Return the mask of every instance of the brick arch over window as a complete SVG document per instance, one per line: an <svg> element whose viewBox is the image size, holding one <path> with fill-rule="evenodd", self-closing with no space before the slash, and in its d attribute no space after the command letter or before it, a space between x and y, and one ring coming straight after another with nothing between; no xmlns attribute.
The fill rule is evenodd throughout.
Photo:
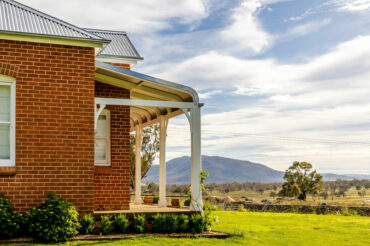
<svg viewBox="0 0 370 246"><path fill-rule="evenodd" d="M10 64L3 62L0 61L0 74L16 78L20 69L20 67L19 66Z"/></svg>

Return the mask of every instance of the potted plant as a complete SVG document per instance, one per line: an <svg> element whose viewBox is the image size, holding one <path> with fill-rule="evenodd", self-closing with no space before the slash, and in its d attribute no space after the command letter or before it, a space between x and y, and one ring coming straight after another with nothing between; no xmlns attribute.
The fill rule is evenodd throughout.
<svg viewBox="0 0 370 246"><path fill-rule="evenodd" d="M180 206L180 200L178 199L171 199L171 206L177 208L181 207Z"/></svg>
<svg viewBox="0 0 370 246"><path fill-rule="evenodd" d="M153 197L144 197L144 204L147 205L152 205L153 203Z"/></svg>

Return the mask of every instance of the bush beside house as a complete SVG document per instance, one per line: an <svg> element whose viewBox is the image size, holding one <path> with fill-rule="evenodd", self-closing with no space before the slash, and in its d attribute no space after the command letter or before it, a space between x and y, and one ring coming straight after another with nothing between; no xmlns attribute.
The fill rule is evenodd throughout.
<svg viewBox="0 0 370 246"><path fill-rule="evenodd" d="M67 241L78 234L78 230L80 227L78 216L78 212L73 205L62 199L57 197L54 193L46 195L47 200L42 203L36 208L31 208L26 215L29 226L29 231L32 236L37 239L44 242L60 242Z"/></svg>
<svg viewBox="0 0 370 246"><path fill-rule="evenodd" d="M21 222L22 215L14 210L14 208L11 203L10 200L6 199L1 195L0 196L0 239L7 239L16 236L19 231Z"/></svg>
<svg viewBox="0 0 370 246"><path fill-rule="evenodd" d="M130 222L123 214L117 215L113 221L111 216L102 216L100 222L95 222L92 215L87 214L78 220L78 213L73 205L51 193L46 195L47 199L36 208L30 208L28 212L24 215L15 211L10 201L0 194L0 239L10 239L19 236L28 235L40 241L53 243L67 241L78 234L92 234L97 224L99 225L97 229L101 235L106 235L110 233L114 230L117 233L126 233L130 232L137 233L141 233L145 232L147 219L144 215L135 215L133 221ZM179 215L171 214L157 214L152 221L152 231L156 233L201 233L209 229L213 221L209 214L208 210L203 213L206 215L195 214L190 217L183 214Z"/></svg>

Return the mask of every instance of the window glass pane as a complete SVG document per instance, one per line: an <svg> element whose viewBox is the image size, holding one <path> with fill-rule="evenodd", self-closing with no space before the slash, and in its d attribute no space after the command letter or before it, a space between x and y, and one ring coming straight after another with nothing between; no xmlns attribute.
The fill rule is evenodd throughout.
<svg viewBox="0 0 370 246"><path fill-rule="evenodd" d="M11 96L10 89L11 91L10 86L2 85L0 85L0 121L10 121L10 94Z"/></svg>
<svg viewBox="0 0 370 246"><path fill-rule="evenodd" d="M95 137L103 137L103 138L107 137L107 123L106 116L104 115L100 115L98 119L97 126L97 128L96 132Z"/></svg>
<svg viewBox="0 0 370 246"><path fill-rule="evenodd" d="M10 158L10 125L8 125L0 124L0 160L9 160Z"/></svg>
<svg viewBox="0 0 370 246"><path fill-rule="evenodd" d="M106 160L106 155L107 143L106 139L95 139L95 160L98 161L102 161Z"/></svg>

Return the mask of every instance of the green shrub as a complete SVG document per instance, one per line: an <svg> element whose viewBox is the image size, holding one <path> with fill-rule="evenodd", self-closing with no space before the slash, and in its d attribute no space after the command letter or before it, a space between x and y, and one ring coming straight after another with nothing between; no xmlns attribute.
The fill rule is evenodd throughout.
<svg viewBox="0 0 370 246"><path fill-rule="evenodd" d="M204 211L203 218L203 231L206 231L211 230L212 225L214 221L213 215L212 217L211 215L211 211Z"/></svg>
<svg viewBox="0 0 370 246"><path fill-rule="evenodd" d="M66 241L75 236L78 232L79 227L78 214L76 210L73 205L64 200L59 198L53 193L46 195L47 200L42 203L36 208L31 208L27 214L29 226L29 231L33 237L39 240L46 242L59 242Z"/></svg>
<svg viewBox="0 0 370 246"><path fill-rule="evenodd" d="M178 228L178 224L177 217L176 215L166 214L168 215L165 215L164 232L167 233L172 233L176 232Z"/></svg>
<svg viewBox="0 0 370 246"><path fill-rule="evenodd" d="M79 230L80 234L91 234L93 232L94 228L94 219L92 215L86 214L80 220L80 224L81 226Z"/></svg>
<svg viewBox="0 0 370 246"><path fill-rule="evenodd" d="M153 204L158 204L159 198L159 196L153 196Z"/></svg>
<svg viewBox="0 0 370 246"><path fill-rule="evenodd" d="M111 227L112 221L110 220L111 218L112 217L107 215L105 216L101 216L101 221L100 232L102 235L106 235L110 233L112 230L112 225Z"/></svg>
<svg viewBox="0 0 370 246"><path fill-rule="evenodd" d="M115 217L115 230L119 233L126 233L129 225L129 221L128 220L124 214L121 214Z"/></svg>
<svg viewBox="0 0 370 246"><path fill-rule="evenodd" d="M184 233L188 231L189 219L187 215L182 214L177 217L178 227L177 231L181 233Z"/></svg>
<svg viewBox="0 0 370 246"><path fill-rule="evenodd" d="M152 223L152 231L156 233L163 233L164 231L165 215L163 214L158 214L154 216L154 219Z"/></svg>
<svg viewBox="0 0 370 246"><path fill-rule="evenodd" d="M152 223L152 228L153 232L160 233L172 233L177 232L178 228L178 216L169 214L157 214L155 217L154 215L154 219Z"/></svg>
<svg viewBox="0 0 370 246"><path fill-rule="evenodd" d="M191 200L192 199L188 198L184 201L184 206L190 206L191 202Z"/></svg>
<svg viewBox="0 0 370 246"><path fill-rule="evenodd" d="M352 211L347 208L346 208L340 212L341 215L346 216L353 216L357 215L357 212L356 211Z"/></svg>
<svg viewBox="0 0 370 246"><path fill-rule="evenodd" d="M197 233L202 233L204 230L204 224L203 217L199 214L194 214L190 217L189 222L189 228L190 232L194 234Z"/></svg>
<svg viewBox="0 0 370 246"><path fill-rule="evenodd" d="M22 215L14 210L14 208L11 203L9 199L4 199L2 195L0 195L0 239L8 239L13 237L16 236L20 229L20 225L22 217Z"/></svg>
<svg viewBox="0 0 370 246"><path fill-rule="evenodd" d="M132 224L132 226L133 232L138 233L143 233L145 228L145 216L143 215L137 215L139 216L134 216L134 220Z"/></svg>
<svg viewBox="0 0 370 246"><path fill-rule="evenodd" d="M212 204L213 203L208 202L204 202L203 206L203 210L210 211L215 211L217 210L217 206Z"/></svg>

